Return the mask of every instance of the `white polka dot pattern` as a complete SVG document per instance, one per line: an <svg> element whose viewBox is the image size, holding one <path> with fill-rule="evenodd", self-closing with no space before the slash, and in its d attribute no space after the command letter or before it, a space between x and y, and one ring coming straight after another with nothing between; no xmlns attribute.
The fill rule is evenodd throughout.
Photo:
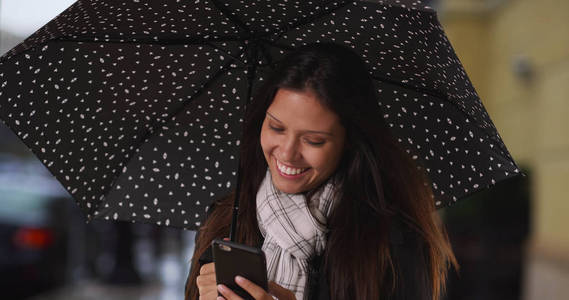
<svg viewBox="0 0 569 300"><path fill-rule="evenodd" d="M438 208L520 173L508 152L431 9L416 1L229 1L225 3L201 0L192 1L80 0L0 59L0 117L32 150L71 194L89 218L115 219L146 222L192 229L200 225L211 201L234 188L243 109L251 83L253 94L262 78L290 49L312 42L335 42L352 47L366 62L376 82L384 118L407 152L428 171Z"/></svg>

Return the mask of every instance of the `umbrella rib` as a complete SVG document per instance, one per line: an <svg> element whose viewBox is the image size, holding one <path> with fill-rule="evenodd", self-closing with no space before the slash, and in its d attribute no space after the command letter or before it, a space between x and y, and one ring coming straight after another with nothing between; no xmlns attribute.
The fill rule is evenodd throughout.
<svg viewBox="0 0 569 300"><path fill-rule="evenodd" d="M231 12L224 7L222 5L219 1L215 0L211 0L211 3L222 13L230 20L244 31L246 32L250 32L248 27L239 19L230 13Z"/></svg>
<svg viewBox="0 0 569 300"><path fill-rule="evenodd" d="M233 62L234 61L228 61L220 70L211 77L203 87L202 89L195 93L191 97L192 99L196 96L200 94L200 92L206 90L208 86L208 85L212 84L215 80L214 79L218 77L222 74L229 69L231 69L230 66ZM186 103L182 104L179 109L175 111L165 118L162 120L170 120L172 115L173 116L177 115L180 111L184 109L186 105ZM149 128L156 128L159 126L152 126ZM151 134L153 133L149 131L146 135ZM184 101L188 103L189 100ZM244 49L241 53L241 55L244 51ZM165 121L161 121L159 122L163 122Z"/></svg>
<svg viewBox="0 0 569 300"><path fill-rule="evenodd" d="M286 26L282 28L280 32L279 31L274 39L274 40L278 40L281 36L287 32L292 28L298 29L298 27L309 24L313 21L324 16L329 14L332 12L340 9L343 8L350 3L356 2L354 1L345 1L334 8L328 10L324 10L318 14L314 15L313 17L305 20L300 20L290 26ZM267 43L273 46L278 46L274 42L266 40L265 40ZM288 50L292 49L290 47L286 47L289 48L286 50ZM266 34L266 36L272 35L270 34Z"/></svg>
<svg viewBox="0 0 569 300"><path fill-rule="evenodd" d="M54 41L72 42L91 43L111 43L130 44L139 45L143 44L148 45L158 45L162 46L169 45L184 45L205 44L213 42L232 42L237 41L242 42L243 39L239 37L235 37L205 38L200 39L196 38L190 39L157 39L150 41L140 41L135 38L129 40L105 37L106 38L99 38L90 36L90 38L72 37L60 37L49 40L43 44ZM148 36L143 36L144 39L148 38Z"/></svg>
<svg viewBox="0 0 569 300"><path fill-rule="evenodd" d="M437 91L431 89L423 88L406 84L398 81L393 80L383 77L375 75L371 75L371 78L378 81L382 82L387 83L405 88L416 91L417 92L424 93L437 98L442 98L446 100L447 96Z"/></svg>
<svg viewBox="0 0 569 300"><path fill-rule="evenodd" d="M12 53L13 49L0 56L0 62L7 60L16 55L20 55L33 50L40 46L45 45L51 42L75 42L87 44L91 43L104 44L106 43L111 44L115 43L127 45L155 45L159 46L172 45L195 45L206 44L211 45L212 42L243 42L242 38L237 37L233 38L224 37L220 38L196 39L184 40L178 39L146 41L139 41L135 39L130 40L107 38L109 37L102 38L92 37L88 39L87 38L73 37L54 37L36 45L30 46L21 51L16 53ZM232 56L232 58L242 62L242 61Z"/></svg>
<svg viewBox="0 0 569 300"><path fill-rule="evenodd" d="M319 18L343 7L349 3L354 1L347 1L332 9L325 10L318 14L307 20L302 20L290 26L286 26L281 29L272 39L277 40L284 34L292 28L298 28L299 26L308 24L313 21ZM274 35L274 33L267 33L267 34L258 35L257 39L262 42L276 48L287 51L291 51L295 48L279 44L270 39L271 35ZM267 58L268 64L269 66L273 64L271 57L268 51L264 47L260 47L261 52L263 56ZM263 64L259 64L259 66L266 66Z"/></svg>
<svg viewBox="0 0 569 300"><path fill-rule="evenodd" d="M378 76L372 76L373 79L382 82L412 90L419 93L423 93L436 98L440 99L453 106L458 111L467 117L475 119L475 117L467 113L464 109L454 102L449 100L449 97L439 92L429 89L425 89L418 87L409 85L391 80ZM481 126L478 122L474 122L480 130L485 133L488 138L491 138L496 141L496 144L506 153L508 153L507 149L504 147L502 145L496 137L497 129L496 133L489 130ZM496 127L492 124L494 128Z"/></svg>
<svg viewBox="0 0 569 300"><path fill-rule="evenodd" d="M209 43L206 44L210 46L211 47L217 49L217 50L222 52L229 57L230 57L235 60L239 62L244 65L246 64L244 61L239 58L232 55L228 52L221 48L213 44ZM240 56L246 51L244 50L242 51L241 51L239 56Z"/></svg>
<svg viewBox="0 0 569 300"><path fill-rule="evenodd" d="M324 10L320 13L315 15L311 18L306 20L301 20L297 22L290 26L286 26L277 34L273 40L277 40L284 34L292 28L299 29L299 27L309 24L313 21L317 19L327 15L334 11L344 8L346 5L358 2L365 2L363 1L346 1L333 8L328 10ZM291 50L293 48L280 44L280 45L270 40L263 40L272 46L287 50ZM424 11L433 13L435 11L428 10ZM270 33L263 36L268 36L273 33ZM370 4L379 4L371 2Z"/></svg>
<svg viewBox="0 0 569 300"><path fill-rule="evenodd" d="M203 40L195 42L185 43L181 43L181 40L169 40L170 43L145 43L148 45L193 45L204 44L216 49L222 52L227 56L245 65L245 62L239 58L231 54L222 48L212 43L217 41ZM141 44L133 40L134 41L129 41L125 42L121 41L112 41L108 40L108 39L104 41L88 40L70 39L63 38L61 39L50 40L53 41L74 42L91 43L115 43L128 44L139 45ZM230 40L225 39L221 41L241 41L240 39ZM242 54L243 52L239 53Z"/></svg>

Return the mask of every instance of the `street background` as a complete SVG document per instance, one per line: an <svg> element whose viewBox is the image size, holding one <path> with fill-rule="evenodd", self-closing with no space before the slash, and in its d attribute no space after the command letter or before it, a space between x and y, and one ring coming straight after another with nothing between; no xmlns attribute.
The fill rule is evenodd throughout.
<svg viewBox="0 0 569 300"><path fill-rule="evenodd" d="M447 226L453 247L462 268L460 277L451 274L447 299L566 299L569 289L569 202L566 191L569 183L569 12L569 1L493 0L440 0L427 2L437 10L441 22L481 99L514 159L528 176L501 183L493 190L480 193L440 211ZM0 247L0 286L9 299L181 299L193 249L194 232L146 224L115 223L98 221L87 224L83 215L69 195L11 131L0 123L0 239L11 244ZM70 5L72 0L1 0L0 5L0 55L9 50ZM9 231L19 225L17 232Z"/></svg>

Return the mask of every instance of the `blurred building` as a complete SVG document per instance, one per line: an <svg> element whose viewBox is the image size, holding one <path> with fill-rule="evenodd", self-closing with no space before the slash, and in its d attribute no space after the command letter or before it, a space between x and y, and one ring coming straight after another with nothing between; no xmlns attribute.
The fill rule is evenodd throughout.
<svg viewBox="0 0 569 300"><path fill-rule="evenodd" d="M545 0L541 1L523 0L438 0L439 17L448 36L504 141L516 161L531 170L531 222L530 237L524 249L523 299L566 299L569 292L569 198L567 191L569 184L569 83L569 1Z"/></svg>

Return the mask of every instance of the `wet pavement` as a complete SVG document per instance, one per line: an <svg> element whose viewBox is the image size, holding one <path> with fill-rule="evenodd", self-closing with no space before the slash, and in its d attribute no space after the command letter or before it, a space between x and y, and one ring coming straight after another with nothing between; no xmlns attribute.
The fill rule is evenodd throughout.
<svg viewBox="0 0 569 300"><path fill-rule="evenodd" d="M111 300L161 300L184 299L184 287L189 268L189 262L193 253L194 241L194 231L185 231L180 235L169 235L165 237L160 257L156 259L148 255L147 240L139 240L135 246L135 253L134 262L142 283L134 285L121 285L110 283L106 281L86 276L78 276L63 287L40 294L27 299L32 300L98 300L102 299Z"/></svg>
<svg viewBox="0 0 569 300"><path fill-rule="evenodd" d="M140 286L115 286L94 281L86 281L62 288L58 290L39 295L28 299L33 300L96 300L104 299L111 300L160 300L183 299L183 282L176 285L152 284L147 284Z"/></svg>

